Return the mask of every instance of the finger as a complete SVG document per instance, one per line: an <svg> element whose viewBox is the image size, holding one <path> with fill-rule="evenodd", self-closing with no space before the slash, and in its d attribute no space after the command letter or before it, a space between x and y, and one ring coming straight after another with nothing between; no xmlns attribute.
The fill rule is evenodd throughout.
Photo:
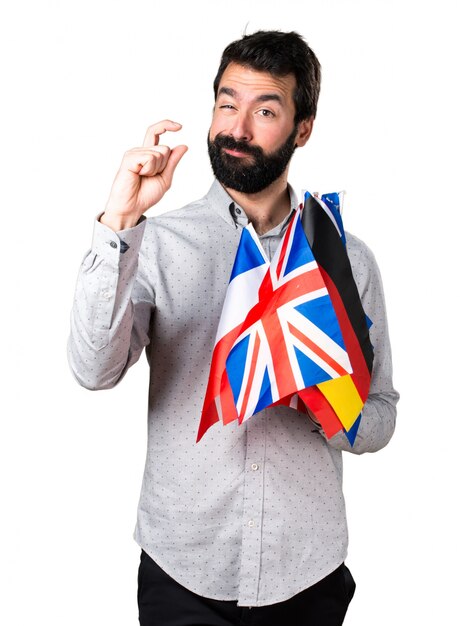
<svg viewBox="0 0 460 626"><path fill-rule="evenodd" d="M149 147L136 147L129 150L126 154L129 155L133 154L138 155L158 153L165 154L169 155L171 149L168 145L159 144L158 145Z"/></svg>
<svg viewBox="0 0 460 626"><path fill-rule="evenodd" d="M157 165L157 173L161 173L165 168L171 153L171 149L166 146L155 146L155 150L152 151L156 159Z"/></svg>
<svg viewBox="0 0 460 626"><path fill-rule="evenodd" d="M162 121L152 125L147 129L144 140L143 145L145 147L157 146L159 139L161 135L168 131L176 132L182 128L182 125L176 122L169 120L162 120Z"/></svg>
<svg viewBox="0 0 460 626"><path fill-rule="evenodd" d="M143 151L130 151L125 156L123 164L126 168L134 173L144 176L153 176L163 171L167 163L171 150L167 147L166 150L158 151L144 149Z"/></svg>
<svg viewBox="0 0 460 626"><path fill-rule="evenodd" d="M184 145L180 145L172 149L167 163L162 173L162 175L168 187L171 185L172 180L174 172L179 162L187 151L188 147Z"/></svg>
<svg viewBox="0 0 460 626"><path fill-rule="evenodd" d="M140 162L145 159L150 155L156 156L160 155L168 158L172 149L167 146L163 145L160 145L149 148L145 147L141 147L133 148L128 151L124 154L123 161L131 163L138 159Z"/></svg>
<svg viewBox="0 0 460 626"><path fill-rule="evenodd" d="M139 175L144 176L153 176L162 173L166 166L168 161L169 156L171 151L169 150L165 153L152 151L149 157L145 162L143 166L139 171Z"/></svg>

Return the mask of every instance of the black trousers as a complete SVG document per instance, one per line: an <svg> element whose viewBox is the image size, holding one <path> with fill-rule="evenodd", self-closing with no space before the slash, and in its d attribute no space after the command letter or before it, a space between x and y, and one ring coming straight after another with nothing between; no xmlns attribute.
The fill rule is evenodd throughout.
<svg viewBox="0 0 460 626"><path fill-rule="evenodd" d="M286 601L276 604L260 607L238 607L236 601L220 601L202 597L184 588L163 571L146 553L142 550L138 579L138 593L139 621L141 626L340 626L343 622L347 609L355 590L355 583L349 569L343 564L323 580Z"/></svg>

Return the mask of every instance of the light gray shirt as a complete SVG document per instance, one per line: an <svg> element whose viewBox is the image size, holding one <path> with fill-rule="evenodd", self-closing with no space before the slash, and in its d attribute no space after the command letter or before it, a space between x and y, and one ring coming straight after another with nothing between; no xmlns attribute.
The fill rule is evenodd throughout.
<svg viewBox="0 0 460 626"><path fill-rule="evenodd" d="M243 210L235 204L217 181L205 197L178 210L141 221L136 227L117 233L96 221L92 246L81 265L72 315L69 359L73 372L80 384L92 390L114 387L145 348L150 367L147 456L135 532L136 542L176 581L199 595L220 600L237 600L240 605L261 606L286 600L331 573L346 558L348 537L342 487L342 449L359 454L384 447L393 434L398 396L392 385L392 366L381 280L373 255L361 241L348 234L347 249L364 309L373 322L371 334L375 355L370 394L364 408L358 436L352 449L342 432L329 441L307 416L282 405L266 409L241 424L215 425L195 444L218 322L242 229L248 222ZM272 258L288 220L260 238L267 255ZM291 191L292 208L296 208L295 194Z"/></svg>

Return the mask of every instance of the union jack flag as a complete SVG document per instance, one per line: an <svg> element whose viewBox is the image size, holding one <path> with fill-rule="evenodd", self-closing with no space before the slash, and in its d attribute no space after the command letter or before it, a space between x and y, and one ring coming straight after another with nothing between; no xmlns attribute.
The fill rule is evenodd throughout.
<svg viewBox="0 0 460 626"><path fill-rule="evenodd" d="M335 310L319 268L306 237L302 224L302 206L294 214L271 262L267 257L251 224L243 230L227 292L216 339L197 440L198 442L209 427L220 420L225 424L237 419L240 423L272 404L282 403L298 408L298 393L312 386L350 375L352 368Z"/></svg>

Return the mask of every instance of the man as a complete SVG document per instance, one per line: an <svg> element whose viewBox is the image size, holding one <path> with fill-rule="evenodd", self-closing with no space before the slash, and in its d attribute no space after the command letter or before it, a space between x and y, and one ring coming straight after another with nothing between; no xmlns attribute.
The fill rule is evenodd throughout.
<svg viewBox="0 0 460 626"><path fill-rule="evenodd" d="M148 449L135 536L142 550L139 572L139 614L141 626L259 624L265 626L326 626L342 624L355 583L344 564L347 548L347 531L342 490L342 449L358 453L381 449L392 437L398 396L391 383L391 359L381 284L374 258L364 244L349 234L347 250L365 312L372 320L371 338L375 352L371 387L353 449L342 432L327 441L322 431L305 415L285 406L268 407L240 426L212 427L197 445L196 438L214 342L229 277L243 228L251 221L267 256L271 259L298 203L287 181L289 163L295 148L306 145L312 131L320 85L320 65L314 54L297 33L259 32L232 43L225 49L215 81L215 106L208 138L210 160L216 179L207 195L187 207L146 220L143 212L158 203L170 186L175 168L188 148L180 145L172 150L158 142L166 131L178 132L180 124L166 120L148 128L143 146L125 153L105 210L96 223L92 248L83 262L77 286L69 346L70 364L79 383L92 390L114 387L145 348L150 366Z"/></svg>

